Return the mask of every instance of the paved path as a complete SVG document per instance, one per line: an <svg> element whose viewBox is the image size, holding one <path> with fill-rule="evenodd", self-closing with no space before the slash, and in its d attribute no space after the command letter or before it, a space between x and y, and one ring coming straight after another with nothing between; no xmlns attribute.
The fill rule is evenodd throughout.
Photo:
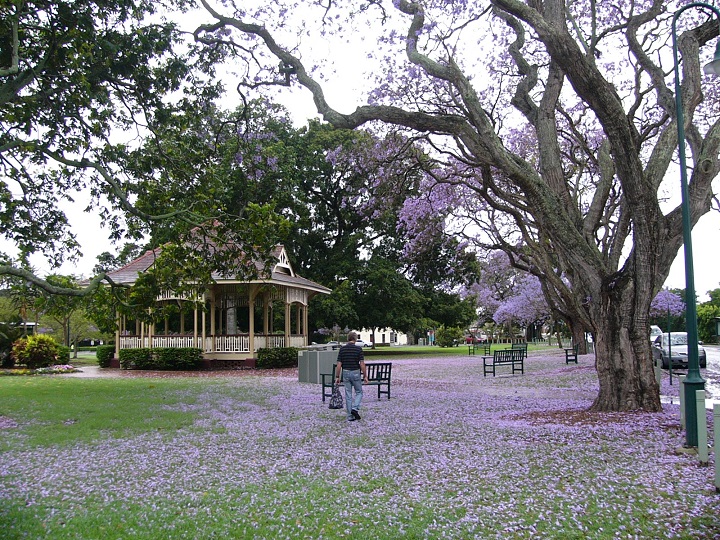
<svg viewBox="0 0 720 540"><path fill-rule="evenodd" d="M150 377L160 378L191 377L203 378L226 377L270 376L293 377L297 379L298 375L298 368L266 369L259 370L249 369L206 371L202 370L192 371L166 371L144 370L128 370L116 368L101 368L96 365L79 365L78 372L63 374L62 377L91 378L127 378Z"/></svg>
<svg viewBox="0 0 720 540"><path fill-rule="evenodd" d="M102 369L98 366L92 366L85 365L77 367L80 371L63 375L63 376L67 377L90 378L100 378L117 377L121 375L118 369Z"/></svg>

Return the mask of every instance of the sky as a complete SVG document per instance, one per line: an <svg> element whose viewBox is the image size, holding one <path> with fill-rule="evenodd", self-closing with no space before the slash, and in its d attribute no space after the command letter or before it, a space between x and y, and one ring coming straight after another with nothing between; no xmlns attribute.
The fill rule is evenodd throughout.
<svg viewBox="0 0 720 540"><path fill-rule="evenodd" d="M720 255L718 255L718 240L720 236L720 214L716 211L712 211L700 219L693 231L692 239L694 278L696 294L700 302L709 300L708 291L720 288ZM685 264L684 251L682 247L673 264L665 286L670 288L685 289Z"/></svg>

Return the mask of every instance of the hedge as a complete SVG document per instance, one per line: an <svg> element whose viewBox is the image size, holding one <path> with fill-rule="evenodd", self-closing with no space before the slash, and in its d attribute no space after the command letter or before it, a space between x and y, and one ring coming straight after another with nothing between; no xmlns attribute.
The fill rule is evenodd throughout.
<svg viewBox="0 0 720 540"><path fill-rule="evenodd" d="M137 349L121 349L119 359L121 368L126 369L157 370L194 370L199 369L202 365L202 351L198 348L141 348Z"/></svg>
<svg viewBox="0 0 720 540"><path fill-rule="evenodd" d="M101 368L106 368L110 367L115 351L115 345L100 345L102 346L97 346L96 355L98 363Z"/></svg>
<svg viewBox="0 0 720 540"><path fill-rule="evenodd" d="M299 349L294 347L288 347L284 348L262 348L258 350L256 368L265 369L271 369L293 367L297 367L298 363L298 355Z"/></svg>

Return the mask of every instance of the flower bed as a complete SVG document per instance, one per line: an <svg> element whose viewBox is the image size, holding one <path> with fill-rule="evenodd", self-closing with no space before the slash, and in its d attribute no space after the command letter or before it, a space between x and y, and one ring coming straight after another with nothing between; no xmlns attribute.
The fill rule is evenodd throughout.
<svg viewBox="0 0 720 540"><path fill-rule="evenodd" d="M22 368L5 370L0 371L0 375L9 376L25 376L32 375L55 374L61 374L79 372L80 370L71 365L55 365L33 369Z"/></svg>

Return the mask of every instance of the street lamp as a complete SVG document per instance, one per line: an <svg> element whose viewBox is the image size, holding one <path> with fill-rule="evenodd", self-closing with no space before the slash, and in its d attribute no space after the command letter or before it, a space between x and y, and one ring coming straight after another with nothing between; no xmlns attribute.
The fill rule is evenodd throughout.
<svg viewBox="0 0 720 540"><path fill-rule="evenodd" d="M677 19L685 10L695 7L711 10L720 20L720 10L704 2L695 2L682 7L675 12L672 22L672 34L675 86L675 101L681 183L681 202L686 284L686 324L688 348L688 373L684 383L684 397L686 432L686 447L698 447L698 422L696 406L696 390L704 390L705 380L701 377L699 367L697 317L692 248L688 185L686 165L684 119L679 71L676 25ZM713 62L703 67L706 74L720 75L720 43L718 43Z"/></svg>

